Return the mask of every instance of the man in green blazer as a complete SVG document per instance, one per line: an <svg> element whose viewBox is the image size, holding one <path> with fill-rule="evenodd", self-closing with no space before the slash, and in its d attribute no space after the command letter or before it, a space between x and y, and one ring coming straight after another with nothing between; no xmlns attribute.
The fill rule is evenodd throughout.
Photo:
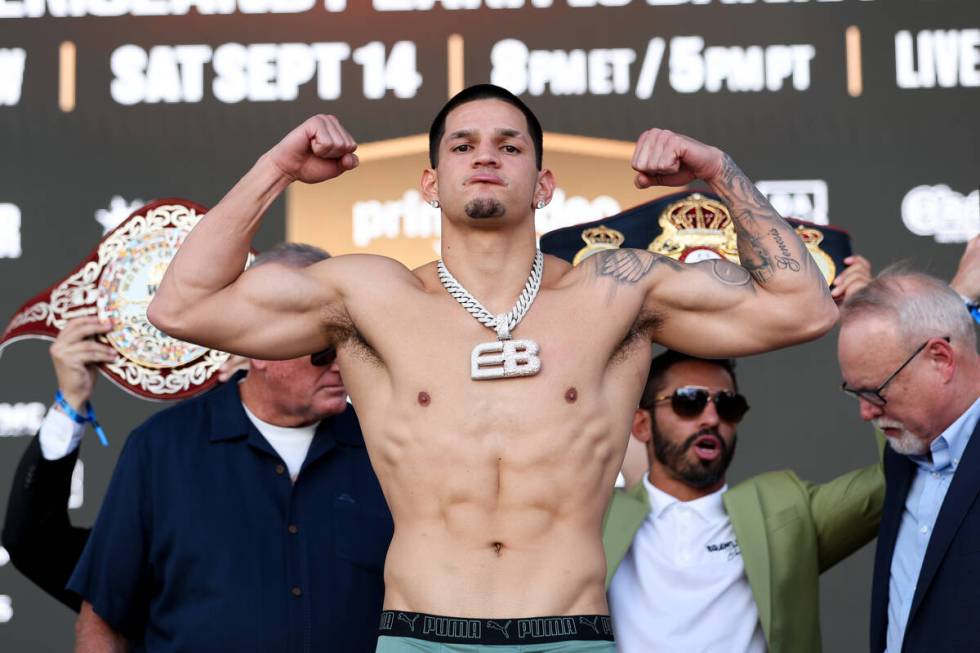
<svg viewBox="0 0 980 653"><path fill-rule="evenodd" d="M631 490L616 491L604 519L603 539L607 560L607 591L619 653L655 653L662 651L745 653L820 653L821 647L819 620L819 575L875 537L884 499L884 479L880 462L819 485L807 483L788 470L761 474L728 489L724 475L734 453L737 424L749 407L738 393L732 361L699 359L670 351L655 357L634 423L633 435L647 446L650 470Z"/></svg>

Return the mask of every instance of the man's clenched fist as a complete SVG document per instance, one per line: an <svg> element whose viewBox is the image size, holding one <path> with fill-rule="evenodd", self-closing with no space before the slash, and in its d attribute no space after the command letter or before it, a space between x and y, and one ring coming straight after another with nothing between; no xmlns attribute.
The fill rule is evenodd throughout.
<svg viewBox="0 0 980 653"><path fill-rule="evenodd" d="M307 183L316 183L332 179L358 166L358 159L354 152L358 146L355 141L335 116L320 114L310 118L292 131L281 141L269 151L268 156L271 162L287 177Z"/></svg>
<svg viewBox="0 0 980 653"><path fill-rule="evenodd" d="M638 139L631 165L637 172L634 182L639 189L657 185L666 186L682 186L696 179L708 181L716 177L721 173L724 162L724 153L718 149L682 135L666 130L654 128L646 131Z"/></svg>

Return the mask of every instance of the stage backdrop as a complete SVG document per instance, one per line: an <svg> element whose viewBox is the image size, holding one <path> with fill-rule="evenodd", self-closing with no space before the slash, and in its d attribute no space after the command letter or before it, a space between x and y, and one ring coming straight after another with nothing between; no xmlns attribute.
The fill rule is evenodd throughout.
<svg viewBox="0 0 980 653"><path fill-rule="evenodd" d="M286 237L318 243L337 253L370 250L416 264L435 256L439 221L417 194L429 121L451 92L471 83L491 81L509 88L530 103L547 130L546 163L556 169L560 191L538 218L539 231L600 217L657 195L631 189L630 145L643 130L657 125L687 134L727 150L785 214L844 227L876 268L903 257L949 278L966 238L980 231L978 172L980 168L980 16L973 0L362 0L0 0L0 319L6 321L22 301L69 272L103 234L137 206L158 197L182 196L210 206L274 142L313 112L334 113L362 144L363 168L332 184L294 188L271 208L256 243L260 250ZM872 435L840 392L832 333L816 343L740 362L741 383L754 408L743 424L732 481L769 469L791 467L818 482L874 459ZM56 388L45 342L13 344L0 359L0 496L5 504L13 471ZM0 549L0 651L69 651L73 615L23 580ZM93 398L112 444L105 450L89 435L76 476L72 519L83 526L92 523L127 431L162 405L132 399L102 380ZM826 575L823 584L824 643L827 651L865 650L872 550L867 548Z"/></svg>

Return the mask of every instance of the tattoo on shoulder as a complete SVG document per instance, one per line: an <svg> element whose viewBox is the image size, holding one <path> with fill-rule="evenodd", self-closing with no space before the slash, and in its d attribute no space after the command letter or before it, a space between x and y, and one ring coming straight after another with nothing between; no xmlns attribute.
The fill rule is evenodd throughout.
<svg viewBox="0 0 980 653"><path fill-rule="evenodd" d="M681 264L667 257L643 250L631 249L616 249L600 252L589 258L595 259L594 268L596 277L608 277L620 284L627 285L633 285L638 283L642 280L658 265L666 265L678 271L683 268Z"/></svg>

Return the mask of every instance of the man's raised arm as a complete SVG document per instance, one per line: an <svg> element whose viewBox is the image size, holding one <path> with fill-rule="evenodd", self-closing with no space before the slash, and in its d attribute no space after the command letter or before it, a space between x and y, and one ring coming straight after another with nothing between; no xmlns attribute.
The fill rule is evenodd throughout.
<svg viewBox="0 0 980 653"><path fill-rule="evenodd" d="M757 353L817 338L835 325L838 313L824 278L794 229L784 221L730 157L718 149L668 131L655 129L642 134L631 165L637 170L636 185L641 188L656 185L684 185L698 178L708 183L730 208L737 234L740 266L725 260L712 260L684 266L665 259L650 259L650 267L667 267L663 274L655 275L649 286L646 306L664 318L655 338L666 345L701 356L727 356Z"/></svg>
<svg viewBox="0 0 980 653"><path fill-rule="evenodd" d="M148 310L148 320L170 336L223 350L258 358L289 358L318 350L324 346L323 311L342 301L343 264L331 259L305 269L293 269L278 265L266 265L243 273L249 248L264 212L292 181L315 183L331 179L358 166L355 141L333 116L318 115L308 119L258 160L254 166L195 227L175 255Z"/></svg>

